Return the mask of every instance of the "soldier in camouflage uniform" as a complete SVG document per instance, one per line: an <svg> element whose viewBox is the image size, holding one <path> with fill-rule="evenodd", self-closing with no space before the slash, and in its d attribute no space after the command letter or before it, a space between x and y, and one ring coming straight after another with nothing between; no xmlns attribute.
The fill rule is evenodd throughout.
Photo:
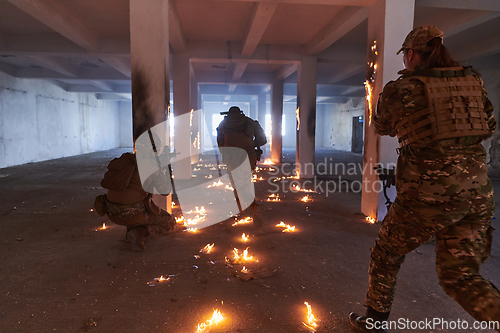
<svg viewBox="0 0 500 333"><path fill-rule="evenodd" d="M131 242L131 250L140 252L145 249L145 237L152 234L163 234L175 228L175 218L167 212L156 206L152 199L152 195L144 190L141 181L137 165L136 154L124 153L118 158L113 159L108 166L108 171L105 173L104 178L101 182L101 186L109 191L105 195L101 195L96 198L94 206L97 212L102 216L106 214L111 221L119 225L127 226L126 240ZM154 174L156 186L163 183ZM164 184L166 188L170 184ZM165 190L160 193L167 193ZM167 178L165 182L170 181Z"/></svg>
<svg viewBox="0 0 500 333"><path fill-rule="evenodd" d="M393 300L398 272L406 254L414 250L434 236L436 244L436 260L438 277L443 290L454 299L475 319L481 321L500 321L500 294L498 289L480 275L480 266L489 257L492 239L491 221L494 211L494 197L492 185L487 175L486 152L480 142L491 135L496 126L491 103L488 99L480 77L468 68L463 68L452 60L442 42L443 32L434 26L425 26L413 30L406 38L400 51L404 51L405 70L400 71L401 77L385 86L379 100L374 120L375 132L381 135L398 136L400 146L396 177L397 195L382 223L377 239L371 250L369 273L369 286L366 298L367 310L366 317L351 313L349 322L361 332L387 332L383 324L387 321ZM429 106L429 98L440 103L448 103L447 110ZM469 117L477 117L466 124L459 114L465 114ZM376 329L371 323L378 321L382 326ZM439 114L448 121L438 122ZM437 118L433 118L430 109L435 111ZM471 102L475 95L477 101Z"/></svg>

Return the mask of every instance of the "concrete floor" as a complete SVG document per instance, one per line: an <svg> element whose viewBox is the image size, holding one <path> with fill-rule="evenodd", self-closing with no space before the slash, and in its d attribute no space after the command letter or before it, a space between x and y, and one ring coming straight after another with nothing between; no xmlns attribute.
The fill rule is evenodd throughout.
<svg viewBox="0 0 500 333"><path fill-rule="evenodd" d="M44 162L0 169L0 240L1 244L0 275L0 332L196 332L198 324L210 319L214 309L220 310L226 318L212 332L307 332L305 300L311 305L315 316L321 320L316 332L352 332L346 318L350 311L364 312L363 301L366 290L369 250L380 226L366 223L360 211L361 194L344 190L333 193L312 194L313 201L306 203L299 201L305 193L284 193L280 184L282 202L262 202L265 219L261 228L255 229L251 226L231 226L232 220L208 227L195 234L179 231L163 236L149 236L146 252L130 252L128 243L122 241L126 227L115 225L91 211L95 196L105 192L99 185L109 161L128 149L116 149L106 151ZM433 246L429 243L408 255L399 276L397 292L391 319L430 320L435 317L450 321L460 318L472 323L472 319L439 288L435 272ZM266 268L276 271L274 276L244 282L232 274L242 266L227 267L223 258L231 256L234 246L241 250L249 246L249 253L260 262L244 265L251 269ZM500 268L499 221L494 219L497 229L491 258L483 265L484 276L500 287ZM317 150L317 162L346 163L362 163L362 155L328 150ZM264 181L255 183L258 198L265 199L275 187L266 171L261 171ZM281 221L297 227L297 233L284 233L274 225ZM147 283L162 275L177 275L170 280L151 286ZM215 244L213 252L206 254L198 251L210 242ZM285 150L285 162L293 162L293 151ZM340 175L320 175L319 180L334 180ZM433 332L433 330L409 330L392 330L391 332ZM343 175L352 182L362 177L358 174ZM240 238L243 232L251 236L246 245ZM110 226L107 230L98 230L104 221ZM459 332L442 329L434 332ZM495 183L500 194L500 181Z"/></svg>

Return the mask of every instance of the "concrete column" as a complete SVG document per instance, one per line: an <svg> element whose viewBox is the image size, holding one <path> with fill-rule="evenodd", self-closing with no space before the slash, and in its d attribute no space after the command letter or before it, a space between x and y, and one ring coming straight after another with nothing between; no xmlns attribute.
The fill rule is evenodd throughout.
<svg viewBox="0 0 500 333"><path fill-rule="evenodd" d="M315 141L316 95L317 62L314 56L302 56L301 62L298 68L297 87L297 106L299 110L299 118L300 122L297 133L296 158L296 166L300 171L300 179L314 178Z"/></svg>
<svg viewBox="0 0 500 333"><path fill-rule="evenodd" d="M377 163L381 163L384 168L395 166L397 159L396 149L398 145L397 139L386 136L379 136L375 134L372 119L379 93L383 90L383 86L390 80L395 80L398 76L397 72L403 68L402 55L396 55L406 36L413 28L415 0L378 0L370 9L368 24L368 63L373 62L377 65L375 79L373 83L372 100L372 107L371 112L367 101L365 111L364 167L361 209L365 215L381 220L386 214L385 198L377 176L373 169ZM387 193L393 201L395 195L395 188L391 187ZM378 55L374 55L372 48L375 42Z"/></svg>
<svg viewBox="0 0 500 333"><path fill-rule="evenodd" d="M263 92L258 95L257 108L257 119L260 124L264 130L265 132L266 120L266 94L267 93ZM265 161L264 160L268 155L268 153L266 147L268 145L266 145L261 147L261 148L264 152L261 157L261 161ZM268 140L269 142L269 137Z"/></svg>
<svg viewBox="0 0 500 333"><path fill-rule="evenodd" d="M199 160L199 156L201 145L200 121L201 113L199 112L193 112L191 119L191 163L197 163ZM198 83L195 76L191 70L190 83L190 106L193 111L199 110L199 100Z"/></svg>
<svg viewBox="0 0 500 333"><path fill-rule="evenodd" d="M172 64L173 71L172 75L173 81L173 97L174 129L174 145L176 152L180 154L176 156L173 170L175 178L180 179L191 179L191 137L190 118L189 114L191 110L190 103L190 73L189 56L185 53L176 53L172 55Z"/></svg>
<svg viewBox="0 0 500 333"><path fill-rule="evenodd" d="M169 46L168 13L168 1L158 0L130 0L130 26L131 60L132 92L133 134L134 143L140 135L149 129L163 122L167 125L169 102ZM164 209L171 212L171 195L166 197L155 195L154 202ZM162 140L163 145L169 145L169 139L167 134Z"/></svg>
<svg viewBox="0 0 500 333"><path fill-rule="evenodd" d="M282 125L283 105L283 85L284 83L282 79L273 81L271 88L271 133L270 144L271 160L275 163L282 163L282 142L281 129Z"/></svg>

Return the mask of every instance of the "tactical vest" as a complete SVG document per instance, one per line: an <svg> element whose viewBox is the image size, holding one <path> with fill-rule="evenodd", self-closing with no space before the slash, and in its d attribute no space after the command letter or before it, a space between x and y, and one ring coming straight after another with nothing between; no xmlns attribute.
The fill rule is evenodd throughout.
<svg viewBox="0 0 500 333"><path fill-rule="evenodd" d="M239 126L230 126L224 121L219 128L224 136L224 147L237 147L245 149L254 149L254 142L253 137L254 133L253 125L251 125L247 119L244 119L242 124Z"/></svg>
<svg viewBox="0 0 500 333"><path fill-rule="evenodd" d="M452 68L445 70L436 69L417 71L410 76L423 82L427 101L427 108L406 116L395 124L396 133L401 147L429 137L432 141L469 136L487 136L491 134L489 129L482 99L482 87L479 81L473 76L471 67L464 68Z"/></svg>

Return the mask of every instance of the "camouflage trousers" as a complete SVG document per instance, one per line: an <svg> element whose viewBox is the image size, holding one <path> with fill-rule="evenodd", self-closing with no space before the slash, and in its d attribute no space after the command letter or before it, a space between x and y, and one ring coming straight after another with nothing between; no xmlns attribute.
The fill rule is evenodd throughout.
<svg viewBox="0 0 500 333"><path fill-rule="evenodd" d="M414 250L434 236L436 244L436 262L439 281L443 290L463 307L474 319L482 321L500 320L500 291L490 282L485 280L480 273L480 266L490 255L493 229L490 224L494 211L494 197L491 182L487 179L484 161L461 157L463 163L452 163L448 165L427 165L426 170L431 170L426 175L418 174L418 168L412 169L416 161L398 160L398 167L404 167L405 174L397 179L398 194L383 221L377 238L371 250L369 273L369 286L365 304L380 312L389 312L393 301L397 276L406 254ZM479 172L480 177L473 177L465 170ZM419 160L420 165L435 159ZM470 179L477 180L470 183Z"/></svg>
<svg viewBox="0 0 500 333"><path fill-rule="evenodd" d="M103 201L106 214L111 221L117 224L127 226L127 230L142 226L147 228L148 234L164 234L173 229L176 224L174 217L167 212L158 208L149 197L143 201L129 205L121 205L113 203L107 200L106 196L102 196L101 200Z"/></svg>

